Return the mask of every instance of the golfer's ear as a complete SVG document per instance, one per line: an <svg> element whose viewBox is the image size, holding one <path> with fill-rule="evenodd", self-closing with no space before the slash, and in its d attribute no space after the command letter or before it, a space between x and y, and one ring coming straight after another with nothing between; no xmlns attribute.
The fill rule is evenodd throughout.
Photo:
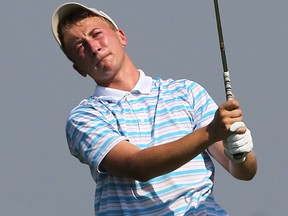
<svg viewBox="0 0 288 216"><path fill-rule="evenodd" d="M117 34L122 45L125 46L128 44L128 41L126 36L123 30L119 29L117 30Z"/></svg>
<svg viewBox="0 0 288 216"><path fill-rule="evenodd" d="M87 73L80 69L81 68L76 65L78 64L73 63L73 67L81 76L86 77L87 75Z"/></svg>

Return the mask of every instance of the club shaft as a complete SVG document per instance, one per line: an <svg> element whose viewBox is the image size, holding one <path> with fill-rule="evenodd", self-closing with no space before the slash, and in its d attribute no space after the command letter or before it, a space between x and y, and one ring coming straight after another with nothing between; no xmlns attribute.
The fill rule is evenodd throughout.
<svg viewBox="0 0 288 216"><path fill-rule="evenodd" d="M231 100L233 98L232 89L229 71L228 69L224 42L222 30L220 14L219 9L218 0L214 0L214 4L215 10L216 20L218 33L220 49L222 62L223 70L224 71L223 74L224 82L226 97L227 100Z"/></svg>

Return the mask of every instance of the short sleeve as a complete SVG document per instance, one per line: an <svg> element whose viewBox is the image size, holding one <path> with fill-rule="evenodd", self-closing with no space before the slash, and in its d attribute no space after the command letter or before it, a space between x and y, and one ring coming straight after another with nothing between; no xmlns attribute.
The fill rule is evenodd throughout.
<svg viewBox="0 0 288 216"><path fill-rule="evenodd" d="M121 135L115 126L115 120L108 110L100 111L89 105L85 105L81 104L71 112L67 121L66 128L66 136L70 152L83 163L90 165L91 174L95 180L96 175L100 173L99 166L102 160L113 147L120 142L127 139Z"/></svg>

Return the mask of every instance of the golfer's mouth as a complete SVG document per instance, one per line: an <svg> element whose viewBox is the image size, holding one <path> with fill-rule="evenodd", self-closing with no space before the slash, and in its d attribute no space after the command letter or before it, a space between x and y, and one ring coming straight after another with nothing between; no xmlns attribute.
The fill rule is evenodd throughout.
<svg viewBox="0 0 288 216"><path fill-rule="evenodd" d="M110 54L105 54L107 55L103 55L102 58L101 56L97 62L96 61L95 67L99 66L99 64L105 60L109 55L110 57Z"/></svg>

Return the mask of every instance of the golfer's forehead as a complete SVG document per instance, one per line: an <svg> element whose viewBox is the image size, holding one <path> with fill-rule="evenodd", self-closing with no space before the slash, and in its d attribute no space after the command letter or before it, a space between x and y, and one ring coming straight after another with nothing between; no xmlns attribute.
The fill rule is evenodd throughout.
<svg viewBox="0 0 288 216"><path fill-rule="evenodd" d="M68 29L64 36L64 41L65 45L72 43L70 42L74 43L75 40L78 40L84 37L87 37L92 36L94 31L106 30L110 28L108 23L103 20L102 18L98 17L89 17L77 22Z"/></svg>
<svg viewBox="0 0 288 216"><path fill-rule="evenodd" d="M82 33L88 34L89 30L97 28L98 29L105 29L109 28L109 27L108 23L104 21L101 17L90 17L86 18L77 22L73 25L70 28L67 32L71 33L72 34L77 34Z"/></svg>

